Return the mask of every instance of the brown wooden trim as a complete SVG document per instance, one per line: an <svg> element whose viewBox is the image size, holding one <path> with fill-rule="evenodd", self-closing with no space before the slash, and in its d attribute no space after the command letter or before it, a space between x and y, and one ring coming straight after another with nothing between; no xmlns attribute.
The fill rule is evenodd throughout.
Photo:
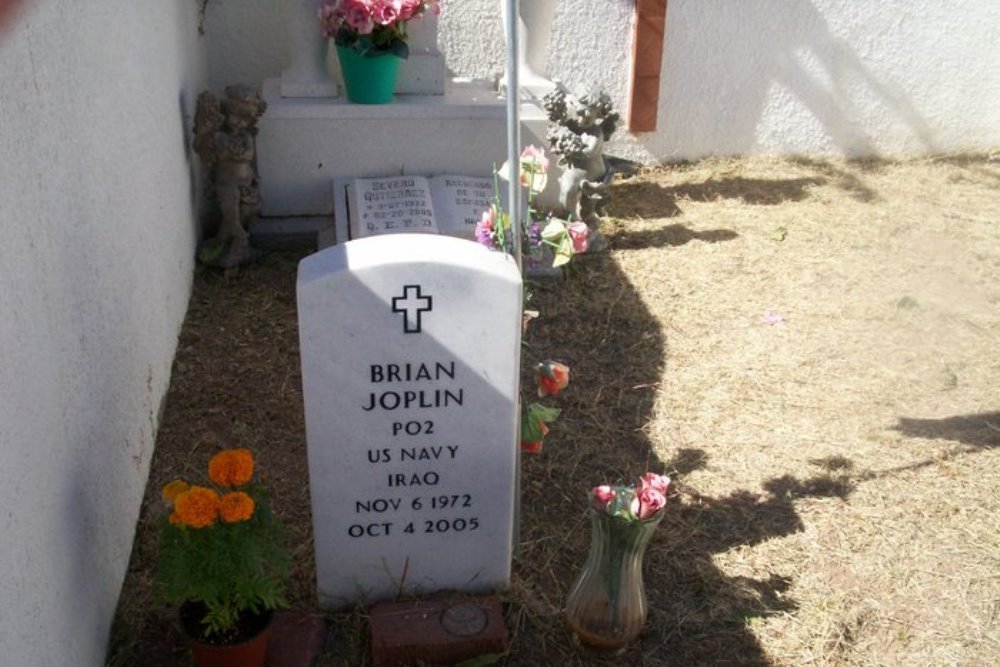
<svg viewBox="0 0 1000 667"><path fill-rule="evenodd" d="M667 4L667 0L636 0L636 14L628 121L628 130L634 132L648 132L656 129Z"/></svg>

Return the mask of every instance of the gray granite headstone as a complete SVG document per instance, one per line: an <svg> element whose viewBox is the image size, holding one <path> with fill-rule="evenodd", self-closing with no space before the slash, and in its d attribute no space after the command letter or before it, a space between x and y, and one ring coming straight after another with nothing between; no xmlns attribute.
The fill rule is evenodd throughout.
<svg viewBox="0 0 1000 667"><path fill-rule="evenodd" d="M445 590L480 592L503 588L509 584L516 470L518 365L522 284L516 265L510 258L469 241L442 236L403 234L362 239L329 248L304 259L299 266L297 293L310 484L319 595L324 604L331 607Z"/></svg>

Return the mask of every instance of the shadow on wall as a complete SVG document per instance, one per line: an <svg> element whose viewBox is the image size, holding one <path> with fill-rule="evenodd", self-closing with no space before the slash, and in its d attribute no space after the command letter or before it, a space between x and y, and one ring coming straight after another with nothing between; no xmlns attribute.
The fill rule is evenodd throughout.
<svg viewBox="0 0 1000 667"><path fill-rule="evenodd" d="M663 63L664 76L659 105L659 149L648 146L653 154L673 154L690 158L713 154L727 155L758 152L780 146L789 152L813 152L825 146L849 156L877 156L877 137L872 137L873 114L883 109L905 125L925 152L938 152L932 130L917 111L902 86L875 76L853 48L835 35L811 0L789 0L778 3L669 3ZM794 125L773 117L794 114L797 107L805 109L826 136L817 142L814 127L801 128L796 138ZM757 130L763 118L770 116L772 122L762 131ZM644 144L652 144L654 135L639 135ZM770 11L762 11L762 4L772 7Z"/></svg>

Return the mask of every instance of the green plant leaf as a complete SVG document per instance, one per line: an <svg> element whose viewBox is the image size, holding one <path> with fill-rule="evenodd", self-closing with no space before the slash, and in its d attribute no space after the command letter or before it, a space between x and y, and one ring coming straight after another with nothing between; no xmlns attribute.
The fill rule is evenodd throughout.
<svg viewBox="0 0 1000 667"><path fill-rule="evenodd" d="M553 267L557 267L565 265L571 261L573 254L573 249L572 240L567 233L561 240L558 247L555 251L555 254L553 262Z"/></svg>
<svg viewBox="0 0 1000 667"><path fill-rule="evenodd" d="M536 403L531 403L524 412L522 416L521 431L521 442L538 442L543 440L545 435L542 423L551 422L558 418L561 411L559 409L546 407Z"/></svg>
<svg viewBox="0 0 1000 667"><path fill-rule="evenodd" d="M217 266L227 248L227 244L222 240L214 238L205 241L202 245L198 253L198 261L207 266Z"/></svg>
<svg viewBox="0 0 1000 667"><path fill-rule="evenodd" d="M528 406L528 413L538 419L548 423L556 420L561 413L561 410L557 408L548 407L537 403L533 403Z"/></svg>
<svg viewBox="0 0 1000 667"><path fill-rule="evenodd" d="M234 627L241 612L285 607L284 589L291 567L291 558L285 547L285 532L272 515L264 489L252 486L245 489L254 499L256 508L251 520L230 524L217 521L202 530L170 524L166 516L162 517L160 548L156 585L157 595L173 603L202 602L207 611L201 623L207 635L226 633Z"/></svg>
<svg viewBox="0 0 1000 667"><path fill-rule="evenodd" d="M406 42L400 41L394 41L389 48L389 52L403 60L408 59L409 53L409 48Z"/></svg>

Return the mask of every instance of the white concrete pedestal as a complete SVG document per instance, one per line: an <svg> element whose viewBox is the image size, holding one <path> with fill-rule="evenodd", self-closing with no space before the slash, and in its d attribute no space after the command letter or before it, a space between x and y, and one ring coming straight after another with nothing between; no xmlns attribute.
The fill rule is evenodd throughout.
<svg viewBox="0 0 1000 667"><path fill-rule="evenodd" d="M505 103L483 82L451 82L445 95L397 95L390 105L359 105L348 102L345 97L333 99L281 98L278 79L266 81L262 92L269 109L260 121L257 145L263 216L331 215L333 208L331 185L333 178L359 176L381 176L396 173L490 175L494 165L506 160ZM545 146L545 116L541 108L525 105L522 119L525 124L524 143Z"/></svg>
<svg viewBox="0 0 1000 667"><path fill-rule="evenodd" d="M445 95L396 95L392 103L383 105L353 105L345 97L320 99L281 97L279 79L265 81L262 94L269 107L259 123L257 150L262 205L256 233L272 237L320 233L331 230L334 207L332 182L335 178L368 177L404 173L431 175L448 173L487 177L506 157L506 104L486 82L449 82ZM522 104L522 143L548 147L545 138L547 121L543 110L536 104ZM550 172L550 190L557 176L554 168Z"/></svg>

